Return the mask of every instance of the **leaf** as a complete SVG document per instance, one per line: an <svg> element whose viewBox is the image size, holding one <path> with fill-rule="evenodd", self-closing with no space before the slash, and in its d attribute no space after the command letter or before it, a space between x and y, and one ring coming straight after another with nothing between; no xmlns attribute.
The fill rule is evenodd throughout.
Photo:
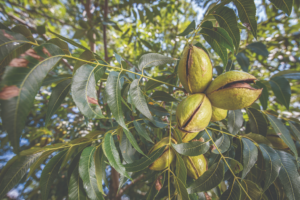
<svg viewBox="0 0 300 200"><path fill-rule="evenodd" d="M271 115L267 114L268 118L273 128L276 133L285 143L291 150L294 154L295 156L296 161L298 157L298 155L297 150L294 141L292 139L289 131L283 123L275 117Z"/></svg>
<svg viewBox="0 0 300 200"><path fill-rule="evenodd" d="M129 91L131 98L132 102L137 109L152 122L153 118L147 105L147 103L145 98L143 95L141 90L139 86L139 79L136 79L131 83Z"/></svg>
<svg viewBox="0 0 300 200"><path fill-rule="evenodd" d="M235 135L239 132L241 127L242 127L243 123L243 115L241 111L242 110L229 110L228 113L228 122L227 126L228 130L231 134Z"/></svg>
<svg viewBox="0 0 300 200"><path fill-rule="evenodd" d="M165 149L165 146L164 146L153 152L147 157L146 156L142 158L139 160L135 161L132 163L124 165L126 169L126 171L131 172L137 172L147 168L150 165L157 159L161 156Z"/></svg>
<svg viewBox="0 0 300 200"><path fill-rule="evenodd" d="M102 149L100 145L96 148L94 155L95 171L95 172L97 184L99 190L104 196L105 194L103 190L102 184L103 176L105 173L105 166L104 159L105 161L105 156Z"/></svg>
<svg viewBox="0 0 300 200"><path fill-rule="evenodd" d="M175 173L178 179L180 179L183 184L186 185L187 173L187 171L184 161L180 155L176 153L176 169Z"/></svg>
<svg viewBox="0 0 300 200"><path fill-rule="evenodd" d="M173 97L169 94L163 91L156 91L151 95L151 99L152 98L155 100L159 101L174 102L179 101Z"/></svg>
<svg viewBox="0 0 300 200"><path fill-rule="evenodd" d="M188 35L188 34L196 29L196 25L195 20L193 20L182 33L181 33L177 36L184 36Z"/></svg>
<svg viewBox="0 0 300 200"><path fill-rule="evenodd" d="M248 57L243 53L241 52L242 53L238 53L236 56L237 61L238 63L241 67L243 71L248 72L249 67L250 65L250 61Z"/></svg>
<svg viewBox="0 0 300 200"><path fill-rule="evenodd" d="M202 28L200 32L198 33L208 35L213 39L220 45L227 48L232 52L234 52L234 48L232 40L226 30L220 27L213 27L213 26L212 22L208 21L207 21L203 23L201 27Z"/></svg>
<svg viewBox="0 0 300 200"><path fill-rule="evenodd" d="M259 55L261 55L267 57L269 54L268 49L267 51L266 45L262 44L264 43L258 42L254 42L250 44L245 47L247 48Z"/></svg>
<svg viewBox="0 0 300 200"><path fill-rule="evenodd" d="M289 83L287 79L281 76L279 76L277 77L271 78L269 82L274 93L278 101L282 104L288 109L289 109L291 94L291 88Z"/></svg>
<svg viewBox="0 0 300 200"><path fill-rule="evenodd" d="M148 104L149 110L153 113L158 116L168 116L171 114L164 108L156 105L152 105Z"/></svg>
<svg viewBox="0 0 300 200"><path fill-rule="evenodd" d="M226 158L227 162L229 163L230 167L234 174L238 174L239 172L243 171L243 165L239 162L236 160L232 158ZM225 170L226 172L226 169Z"/></svg>
<svg viewBox="0 0 300 200"><path fill-rule="evenodd" d="M130 163L135 162L133 161L137 159L135 157L136 151L132 146L126 135L124 137L123 133L123 129L121 129L122 132L121 137L121 141L119 146L121 151L122 156L126 163ZM127 178L126 179L127 181Z"/></svg>
<svg viewBox="0 0 300 200"><path fill-rule="evenodd" d="M47 163L42 172L40 182L41 194L41 198L44 199L48 199L48 196L52 185L54 180L55 180L59 170L62 162L65 155L65 151L62 151L56 155Z"/></svg>
<svg viewBox="0 0 300 200"><path fill-rule="evenodd" d="M104 153L112 167L121 174L123 174L125 177L130 178L126 171L124 166L121 163L118 151L116 147L112 136L110 132L109 132L105 134L105 136L102 147Z"/></svg>
<svg viewBox="0 0 300 200"><path fill-rule="evenodd" d="M288 15L290 15L291 14L294 1L292 0L270 0L278 9L282 10Z"/></svg>
<svg viewBox="0 0 300 200"><path fill-rule="evenodd" d="M87 64L86 61L91 61L89 62L96 61L95 57L93 53L94 52L92 52L88 50L84 51L81 55L80 53L79 59L81 60L76 61L75 66L74 64L73 74L75 74L78 68L85 64Z"/></svg>
<svg viewBox="0 0 300 200"><path fill-rule="evenodd" d="M213 147L212 152L213 153L218 154L221 152L222 153L226 152L230 147L230 139L228 135L224 134L222 134L220 138L218 138L215 142L216 146ZM220 151L220 152L218 150L217 149L221 150Z"/></svg>
<svg viewBox="0 0 300 200"><path fill-rule="evenodd" d="M183 155L190 156L197 156L203 154L207 152L209 148L209 142L194 141L190 141L192 142L177 144L172 144L172 147L179 153Z"/></svg>
<svg viewBox="0 0 300 200"><path fill-rule="evenodd" d="M96 84L97 80L95 78L95 74L100 74L99 76L105 75L104 74L105 70L105 66L98 66L94 67L88 64L86 64L82 66L75 72L73 79L71 87L72 96L74 101L79 109L82 113L85 116L89 118L101 118L103 117L102 112L100 106L98 102L98 98L96 88Z"/></svg>
<svg viewBox="0 0 300 200"><path fill-rule="evenodd" d="M273 148L272 145L272 143L265 137L261 135L253 133L251 133L244 135L245 138L249 138L259 144L265 144Z"/></svg>
<svg viewBox="0 0 300 200"><path fill-rule="evenodd" d="M177 59L165 56L160 54L154 53L149 53L144 55L139 59L138 68L142 71L145 67L158 66L166 64L171 63L177 60Z"/></svg>
<svg viewBox="0 0 300 200"><path fill-rule="evenodd" d="M51 151L47 151L42 153L30 167L30 170L27 176L28 179L32 174L33 174L36 169L40 167L40 165L55 151L53 150Z"/></svg>
<svg viewBox="0 0 300 200"><path fill-rule="evenodd" d="M148 141L152 143L154 143L150 137L149 136L146 129L139 123L137 121L133 121L134 126L138 134L144 138Z"/></svg>
<svg viewBox="0 0 300 200"><path fill-rule="evenodd" d="M81 181L78 170L78 164L75 169L71 175L68 187L68 196L70 200L86 200L86 195L84 191L82 179Z"/></svg>
<svg viewBox="0 0 300 200"><path fill-rule="evenodd" d="M151 90L154 89L159 86L163 84L163 83L158 82L153 80L148 80L146 83L145 87L145 91ZM173 74L171 75L167 75L155 77L152 77L157 80L167 82L167 83L171 81L170 80L176 76L177 75Z"/></svg>
<svg viewBox="0 0 300 200"><path fill-rule="evenodd" d="M249 198L244 198L250 196L248 197L250 197L250 198L254 200L254 199L257 200L261 200L262 198L263 193L261 189L258 185L253 182L252 181L243 179L241 182L242 182L243 187L246 191L248 195L249 196L246 196L246 195L243 190L241 190L242 192L242 198L240 199L245 199L249 200Z"/></svg>
<svg viewBox="0 0 300 200"><path fill-rule="evenodd" d="M237 23L237 19L234 11L231 9L227 7L222 7L218 9L217 8L216 12L211 13L217 20L219 24L220 28L221 27L227 31L232 40L236 50L236 52L238 52L240 40L240 32Z"/></svg>
<svg viewBox="0 0 300 200"><path fill-rule="evenodd" d="M241 198L241 189L237 182L237 181L234 180L233 184L221 195L220 200L240 200Z"/></svg>
<svg viewBox="0 0 300 200"><path fill-rule="evenodd" d="M72 79L67 79L57 84L57 85L52 91L51 95L49 99L47 111L45 122L45 124L48 124L49 120L50 120L52 115L54 114L70 91L71 83Z"/></svg>
<svg viewBox="0 0 300 200"><path fill-rule="evenodd" d="M162 173L164 174L159 174L157 177L157 178L152 184L146 195L146 200L154 200L157 195L159 192L160 191L156 189L157 182L158 180L162 188L163 186L165 181L166 173Z"/></svg>
<svg viewBox="0 0 300 200"><path fill-rule="evenodd" d="M27 38L25 39L31 40L29 41L35 42L35 40L32 35L32 33L27 27L27 26L19 24L15 26L11 29L13 32L21 34Z"/></svg>
<svg viewBox="0 0 300 200"><path fill-rule="evenodd" d="M300 73L298 72L294 73L283 74L282 76L288 79L300 80Z"/></svg>
<svg viewBox="0 0 300 200"><path fill-rule="evenodd" d="M249 118L250 128L252 133L256 133L262 135L262 136L266 136L268 128L268 123L263 114L257 110L253 108L249 108L248 107L247 112Z"/></svg>
<svg viewBox="0 0 300 200"><path fill-rule="evenodd" d="M292 121L288 121L290 126L292 130L293 135L299 142L300 140L300 134L299 127L295 126Z"/></svg>
<svg viewBox="0 0 300 200"><path fill-rule="evenodd" d="M300 189L299 191L300 183L300 179L299 174L297 170L297 168L295 164L289 157L288 153L287 153L283 151L276 151L280 157L281 165L282 166L279 173L279 179L284 189L286 196L289 200L296 200L300 199Z"/></svg>
<svg viewBox="0 0 300 200"><path fill-rule="evenodd" d="M263 190L266 191L269 187L276 179L278 177L281 166L281 162L279 157L275 150L264 144L260 144L259 147L262 153L264 160L264 186Z"/></svg>
<svg viewBox="0 0 300 200"><path fill-rule="evenodd" d="M33 106L35 97L43 81L47 74L60 60L64 54L58 47L52 44L43 44L43 45L30 49L20 58L15 58L10 62L10 66L6 68L3 78L3 84L8 85L1 91L14 89L15 93L5 100L1 100L2 112L2 117L4 128L7 132L9 136L11 144L14 148L14 152L18 152L19 144L19 139L31 108Z"/></svg>
<svg viewBox="0 0 300 200"><path fill-rule="evenodd" d="M6 163L6 166L1 170L0 179L0 198L4 197L13 187L17 185L27 172L30 166L39 158L42 153L43 152L39 152L34 154L30 154L26 156L16 156Z"/></svg>
<svg viewBox="0 0 300 200"><path fill-rule="evenodd" d="M105 91L106 92L107 100L108 105L115 119L118 123L120 125L125 129L127 129L126 124L125 126L124 116L122 108L121 98L121 83L120 81L121 73L113 72L111 72L108 77L107 80Z"/></svg>
<svg viewBox="0 0 300 200"><path fill-rule="evenodd" d="M135 149L140 153L143 155L145 155L138 145L136 140L133 136L131 132L127 129L122 128L124 129L123 130L126 136L134 148Z"/></svg>
<svg viewBox="0 0 300 200"><path fill-rule="evenodd" d="M260 88L263 88L261 95L259 98L260 101L264 110L266 110L267 109L269 96L268 89L262 82L258 81L256 81L256 85Z"/></svg>
<svg viewBox="0 0 300 200"><path fill-rule="evenodd" d="M187 188L188 193L191 194L197 192L207 191L210 190L215 187L223 180L225 171L224 170L224 166L223 161L220 161L214 164L202 175L194 182Z"/></svg>
<svg viewBox="0 0 300 200"><path fill-rule="evenodd" d="M59 83L67 79L71 79L73 77L70 75L62 75L58 76L49 76L44 79L42 83L42 86L46 86L51 84L54 83L58 84Z"/></svg>
<svg viewBox="0 0 300 200"><path fill-rule="evenodd" d="M242 178L245 178L246 176L255 164L258 158L258 150L256 146L255 146L253 142L248 139L244 138L242 138L243 148L243 163L244 169L242 173Z"/></svg>
<svg viewBox="0 0 300 200"><path fill-rule="evenodd" d="M184 183L181 180L176 177L175 178L175 187L177 191L178 195L178 198L176 199L181 200L190 200L187 190Z"/></svg>
<svg viewBox="0 0 300 200"><path fill-rule="evenodd" d="M246 26L248 30L250 30L255 38L257 37L257 30L256 11L256 7L254 1L255 0L233 0L233 1L236 6L238 10L239 17L242 23Z"/></svg>
<svg viewBox="0 0 300 200"><path fill-rule="evenodd" d="M100 191L99 191L97 182L95 169L94 154L96 147L89 146L91 147L86 147L81 154L80 160L79 163L79 174L83 182L83 186L86 192L87 196L91 199L104 199Z"/></svg>
<svg viewBox="0 0 300 200"><path fill-rule="evenodd" d="M61 48L64 52L66 54L70 54L68 44L60 39L58 38L53 38L47 41L47 43L50 43L56 45Z"/></svg>

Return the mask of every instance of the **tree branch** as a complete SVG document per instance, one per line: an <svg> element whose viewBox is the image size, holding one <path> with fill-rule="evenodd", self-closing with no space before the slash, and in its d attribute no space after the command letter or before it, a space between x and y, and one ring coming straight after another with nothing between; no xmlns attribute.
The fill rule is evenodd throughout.
<svg viewBox="0 0 300 200"><path fill-rule="evenodd" d="M117 194L116 198L120 198L124 193L126 190L127 190L137 182L144 178L146 176L143 174L141 175L137 178L133 180L133 181L122 189L121 188L118 194Z"/></svg>

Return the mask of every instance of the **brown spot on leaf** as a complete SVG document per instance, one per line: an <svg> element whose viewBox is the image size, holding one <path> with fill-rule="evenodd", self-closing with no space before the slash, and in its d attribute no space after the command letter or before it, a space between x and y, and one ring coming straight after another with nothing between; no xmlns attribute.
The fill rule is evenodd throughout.
<svg viewBox="0 0 300 200"><path fill-rule="evenodd" d="M162 183L161 182L162 176L160 176L156 179L155 186L155 187L157 191L160 191L162 187Z"/></svg>
<svg viewBox="0 0 300 200"><path fill-rule="evenodd" d="M38 55L37 54L35 51L36 50L30 49L26 51L25 54L34 58L40 61L44 59L40 56Z"/></svg>
<svg viewBox="0 0 300 200"><path fill-rule="evenodd" d="M49 57L51 57L52 56L48 50L44 47L43 46L43 50L44 54L45 54Z"/></svg>
<svg viewBox="0 0 300 200"><path fill-rule="evenodd" d="M281 133L277 133L278 136L279 134L279 136L283 134Z"/></svg>
<svg viewBox="0 0 300 200"><path fill-rule="evenodd" d="M20 89L17 86L13 85L12 86L8 86L4 87L0 93L0 99L5 100L7 100L11 98L19 95L19 93Z"/></svg>
<svg viewBox="0 0 300 200"><path fill-rule="evenodd" d="M99 105L97 100L94 98L88 96L87 98L88 102L92 104Z"/></svg>
<svg viewBox="0 0 300 200"><path fill-rule="evenodd" d="M10 62L9 66L14 67L27 67L27 66L29 62L29 61L23 58L15 58Z"/></svg>
<svg viewBox="0 0 300 200"><path fill-rule="evenodd" d="M5 32L5 30L2 30L4 36L9 39L11 40L15 40L15 38L11 35Z"/></svg>
<svg viewBox="0 0 300 200"><path fill-rule="evenodd" d="M218 28L214 27L214 31L217 31L217 29Z"/></svg>

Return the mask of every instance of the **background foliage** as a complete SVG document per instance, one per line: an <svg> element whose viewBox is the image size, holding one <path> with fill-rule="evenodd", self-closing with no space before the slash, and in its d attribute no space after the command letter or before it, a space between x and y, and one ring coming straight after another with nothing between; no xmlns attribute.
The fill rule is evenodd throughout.
<svg viewBox="0 0 300 200"><path fill-rule="evenodd" d="M7 1L0 1L0 39L1 103L0 196L6 199L46 199L53 198L86 199L118 199L127 197L131 199L164 199L168 197L182 199L299 199L300 178L298 172L298 154L300 137L299 114L299 0L235 0L209 1L203 0L179 1L175 0L149 1L106 1ZM176 133L173 128L176 124L175 115L177 104L187 96L178 80L176 64L187 41L203 48L209 53L214 67L214 77L228 70L242 70L250 73L258 78L257 87L265 89L259 100L249 108L228 112L228 118L219 122L210 124L208 128L197 136L204 138L204 142L198 141L171 146L176 150L176 162L163 172L150 171L147 167L162 154L163 148L146 156L153 144ZM206 173L195 181L186 176L186 170L182 162L182 156L194 156L196 151L205 154L209 167ZM212 151L212 145L218 147Z"/></svg>

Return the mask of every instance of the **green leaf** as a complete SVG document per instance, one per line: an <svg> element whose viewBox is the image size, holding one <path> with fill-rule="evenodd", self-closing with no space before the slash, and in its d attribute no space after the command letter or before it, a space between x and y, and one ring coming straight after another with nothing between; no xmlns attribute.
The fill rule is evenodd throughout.
<svg viewBox="0 0 300 200"><path fill-rule="evenodd" d="M41 198L44 199L48 199L49 193L51 189L53 182L56 178L64 157L65 155L65 151L62 151L52 158L46 165L42 172L40 182L41 194Z"/></svg>
<svg viewBox="0 0 300 200"><path fill-rule="evenodd" d="M282 166L279 173L279 179L284 189L286 196L289 200L296 200L300 199L300 189L299 191L300 183L300 179L298 171L296 166L292 159L290 159L289 154L283 151L277 151L277 152L280 157L281 162L281 166Z"/></svg>
<svg viewBox="0 0 300 200"><path fill-rule="evenodd" d="M294 1L292 0L270 0L278 9L282 10L288 15L290 15L291 14Z"/></svg>
<svg viewBox="0 0 300 200"><path fill-rule="evenodd" d="M76 30L72 38L75 39L81 39L85 36L87 31L83 29L80 29Z"/></svg>
<svg viewBox="0 0 300 200"><path fill-rule="evenodd" d="M225 29L224 29L220 27L213 27L213 26L212 22L208 21L207 21L203 23L201 27L202 28L200 32L198 33L208 35L213 39L216 40L216 41L218 44L227 48L232 52L234 52L234 48L233 43L231 38Z"/></svg>
<svg viewBox="0 0 300 200"><path fill-rule="evenodd" d="M118 151L116 147L112 136L110 132L109 132L105 134L105 136L102 147L104 153L112 167L121 174L123 174L125 177L130 178L126 171L124 166L121 163Z"/></svg>
<svg viewBox="0 0 300 200"><path fill-rule="evenodd" d="M256 85L260 88L263 88L261 95L259 98L260 101L264 110L266 110L267 109L269 96L268 89L262 82L258 81L256 81Z"/></svg>
<svg viewBox="0 0 300 200"><path fill-rule="evenodd" d="M194 141L190 141L192 142L177 144L172 144L172 147L179 153L183 155L190 156L195 156L203 154L207 152L209 148L209 142Z"/></svg>
<svg viewBox="0 0 300 200"><path fill-rule="evenodd" d="M243 163L244 169L242 173L242 178L245 178L247 174L248 174L251 169L255 164L258 158L258 150L254 143L248 139L244 138L242 138L243 148Z"/></svg>
<svg viewBox="0 0 300 200"><path fill-rule="evenodd" d="M21 34L27 38L25 39L31 40L29 41L35 42L35 40L32 35L32 33L27 27L27 26L19 24L15 26L11 29L13 32Z"/></svg>
<svg viewBox="0 0 300 200"><path fill-rule="evenodd" d="M268 123L263 114L257 110L253 108L249 108L245 110L247 110L247 113L249 118L250 128L252 133L256 133L261 135L266 136L266 135L268 128Z"/></svg>
<svg viewBox="0 0 300 200"><path fill-rule="evenodd" d="M234 179L234 183L221 195L220 200L240 200L241 198L241 189L238 183Z"/></svg>
<svg viewBox="0 0 300 200"><path fill-rule="evenodd" d="M41 35L45 34L46 33L46 29L45 25L41 25L37 26L37 33Z"/></svg>
<svg viewBox="0 0 300 200"><path fill-rule="evenodd" d="M152 49L153 48L151 44L147 41L142 39L139 39L147 48Z"/></svg>
<svg viewBox="0 0 300 200"><path fill-rule="evenodd" d="M151 112L158 116L169 116L170 114L166 109L157 105L152 105L148 104L148 106Z"/></svg>
<svg viewBox="0 0 300 200"><path fill-rule="evenodd" d="M227 126L228 130L231 134L235 135L239 132L241 127L242 127L243 123L243 115L241 111L242 110L229 110L228 113L228 122Z"/></svg>
<svg viewBox="0 0 300 200"><path fill-rule="evenodd" d="M146 129L139 123L137 121L133 121L134 126L138 134L144 138L148 141L152 143L154 143L150 137L149 136Z"/></svg>
<svg viewBox="0 0 300 200"><path fill-rule="evenodd" d="M181 156L177 153L176 154L176 168L175 173L178 179L180 179L183 184L186 185L187 173L187 171L184 161Z"/></svg>
<svg viewBox="0 0 300 200"><path fill-rule="evenodd" d="M280 198L278 194L278 190L276 188L274 184L271 184L269 188L266 190L264 194L266 195L269 200L280 200Z"/></svg>
<svg viewBox="0 0 300 200"><path fill-rule="evenodd" d="M232 158L226 158L227 162L229 163L230 167L234 174L238 174L239 172L243 171L243 165L239 162L236 160Z"/></svg>
<svg viewBox="0 0 300 200"><path fill-rule="evenodd" d="M178 194L177 199L180 200L190 200L187 190L184 183L179 179L180 178L175 177L175 181L174 182L176 190Z"/></svg>
<svg viewBox="0 0 300 200"><path fill-rule="evenodd" d="M245 192L242 190L241 189L242 193L242 198L240 199L245 199L249 200L250 199L245 197L249 197L254 200L254 199L257 200L261 200L262 198L263 193L261 189L258 185L253 182L252 181L243 179L244 180L241 180L243 187L246 191L248 195L248 196L246 196Z"/></svg>
<svg viewBox="0 0 300 200"><path fill-rule="evenodd" d="M30 166L39 158L42 153L43 152L37 152L39 153L32 154L25 156L16 156L7 162L5 167L1 169L0 180L0 198L4 197L14 186L16 186L23 177L27 172Z"/></svg>
<svg viewBox="0 0 300 200"><path fill-rule="evenodd" d="M145 91L151 90L154 89L159 86L163 84L163 83L158 82L153 80L148 80L146 83L145 87ZM168 83L172 78L176 77L176 74L171 74L173 75L166 75L162 76L154 77L153 78L160 81L166 82Z"/></svg>
<svg viewBox="0 0 300 200"><path fill-rule="evenodd" d="M9 136L11 144L14 148L14 152L18 152L19 144L19 139L31 108L33 106L35 97L43 81L47 74L60 60L64 54L58 47L52 44L44 44L28 51L25 55L20 58L16 58L11 61L10 66L6 68L3 78L3 84L8 85L1 90L12 91L10 98L1 101L2 110L1 111L4 128L7 132Z"/></svg>
<svg viewBox="0 0 300 200"><path fill-rule="evenodd" d="M269 54L268 49L267 51L266 45L260 42L254 42L250 44L245 47L247 48L259 55L261 55L267 57Z"/></svg>
<svg viewBox="0 0 300 200"><path fill-rule="evenodd" d="M193 45L197 47L198 47L205 51L209 56L210 54L211 53L207 51L207 50L201 43L197 42L197 43Z"/></svg>
<svg viewBox="0 0 300 200"><path fill-rule="evenodd" d="M182 33L181 33L177 36L185 36L189 34L191 32L195 30L196 26L195 20L193 20Z"/></svg>
<svg viewBox="0 0 300 200"><path fill-rule="evenodd" d="M248 133L250 134L246 134L245 137L245 138L249 138L259 144L265 144L271 147L272 147L272 143L265 137L261 135L253 133Z"/></svg>
<svg viewBox="0 0 300 200"><path fill-rule="evenodd" d="M287 79L281 76L279 76L277 77L271 78L269 82L274 93L278 101L282 104L288 109L289 109L291 94L291 88L289 83Z"/></svg>
<svg viewBox="0 0 300 200"><path fill-rule="evenodd" d="M238 53L236 56L237 61L238 63L241 67L243 71L248 72L249 67L250 65L250 61L248 57L243 53L241 52L242 53Z"/></svg>
<svg viewBox="0 0 300 200"><path fill-rule="evenodd" d="M77 61L76 62L74 66L73 73L74 75L75 73L79 67L80 67L85 64L87 64L86 61L91 61L91 62L96 60L94 55L93 52L92 52L88 50L84 51L79 57L79 59L82 59Z"/></svg>
<svg viewBox="0 0 300 200"><path fill-rule="evenodd" d="M12 59L17 57L31 47L33 42L30 41L25 37L21 34L12 32L7 30L1 30L0 33L0 69L1 69L8 65L9 63Z"/></svg>
<svg viewBox="0 0 300 200"><path fill-rule="evenodd" d="M42 86L47 86L53 83L57 84L67 79L71 79L73 77L70 75L62 75L58 76L49 76L44 79L42 83Z"/></svg>
<svg viewBox="0 0 300 200"><path fill-rule="evenodd" d="M124 116L122 108L121 98L121 84L120 80L121 76L121 73L115 72L111 72L108 77L105 90L107 98L107 102L110 109L115 119L118 123L120 125L125 129L127 129L126 124L125 126Z"/></svg>
<svg viewBox="0 0 300 200"><path fill-rule="evenodd" d="M146 195L146 200L154 200L157 195L160 192L156 189L156 185L157 181L159 181L161 185L162 188L163 186L165 181L166 173L161 174L163 175L159 174L156 179L152 184Z"/></svg>
<svg viewBox="0 0 300 200"><path fill-rule="evenodd" d="M222 134L221 137L218 138L215 142L215 143L217 147L216 147L214 146L212 150L212 153L219 154L219 151L216 149L218 148L222 154L223 153L226 152L230 147L230 139L228 135L224 134Z"/></svg>
<svg viewBox="0 0 300 200"><path fill-rule="evenodd" d="M68 187L68 196L70 200L86 200L86 194L83 187L83 183L81 179L80 178L78 170L78 163L75 169L71 175Z"/></svg>
<svg viewBox="0 0 300 200"><path fill-rule="evenodd" d="M246 26L248 30L250 30L255 38L257 37L257 30L256 11L256 7L254 1L255 0L233 0L233 1L236 6L238 10L239 17L242 23Z"/></svg>
<svg viewBox="0 0 300 200"><path fill-rule="evenodd" d="M102 112L100 106L98 102L98 98L96 88L96 82L99 81L95 78L96 74L98 74L98 78L104 75L105 71L105 66L98 66L94 67L88 64L86 64L82 66L75 72L73 79L71 87L72 96L74 101L83 115L89 118L101 118L103 117Z"/></svg>
<svg viewBox="0 0 300 200"><path fill-rule="evenodd" d="M160 54L154 53L150 53L143 55L139 60L138 67L141 71L146 67L165 65L164 64L172 63L177 60L177 59L165 56Z"/></svg>
<svg viewBox="0 0 300 200"><path fill-rule="evenodd" d="M72 79L67 79L57 84L57 85L52 91L48 104L47 112L45 122L45 124L48 124L49 120L50 120L52 115L54 114L70 91L71 83Z"/></svg>
<svg viewBox="0 0 300 200"><path fill-rule="evenodd" d="M146 156L142 158L139 160L135 161L132 163L124 165L126 169L126 171L131 172L137 172L147 168L150 165L157 159L161 156L165 149L165 146L164 146L153 152L147 157Z"/></svg>
<svg viewBox="0 0 300 200"><path fill-rule="evenodd" d="M137 109L152 122L153 118L147 105L147 103L145 98L143 95L141 90L139 86L139 79L135 79L131 84L130 86L129 93L130 93L132 102Z"/></svg>
<svg viewBox="0 0 300 200"><path fill-rule="evenodd" d="M194 182L187 188L188 193L191 194L197 192L207 191L210 190L215 187L223 180L225 171L223 161L220 161L214 164L202 175Z"/></svg>
<svg viewBox="0 0 300 200"><path fill-rule="evenodd" d="M236 52L238 52L240 40L240 32L237 23L237 19L234 10L231 9L227 7L222 7L218 9L217 8L216 12L211 13L217 20L219 24L219 26L226 30L231 38L232 38L232 40L236 50Z"/></svg>
<svg viewBox="0 0 300 200"><path fill-rule="evenodd" d="M297 150L294 141L292 139L289 131L283 123L274 116L267 114L268 118L274 130L279 137L284 141L294 154L295 156L296 161L298 157L298 155Z"/></svg>
<svg viewBox="0 0 300 200"><path fill-rule="evenodd" d="M288 79L300 80L300 73L298 72L294 73L283 74L282 76Z"/></svg>
<svg viewBox="0 0 300 200"><path fill-rule="evenodd" d="M292 129L292 133L295 138L299 141L300 141L300 134L299 127L298 127L295 125L294 125L292 121L288 121L291 129Z"/></svg>
<svg viewBox="0 0 300 200"><path fill-rule="evenodd" d="M105 175L105 164L104 159L105 161L105 156L102 149L100 145L96 148L94 155L95 171L95 172L97 184L99 191L104 195L105 195L102 185L103 175Z"/></svg>
<svg viewBox="0 0 300 200"><path fill-rule="evenodd" d="M66 54L70 54L68 44L60 39L58 38L53 38L47 41L47 43L50 43L56 45L61 48L64 52Z"/></svg>
<svg viewBox="0 0 300 200"><path fill-rule="evenodd" d="M163 91L156 91L151 95L151 99L152 98L155 100L159 101L174 102L179 101L173 97L169 94Z"/></svg>
<svg viewBox="0 0 300 200"><path fill-rule="evenodd" d="M40 165L55 151L53 150L51 151L47 151L42 153L30 167L30 170L27 176L28 179L32 174L33 174L36 169L40 167Z"/></svg>
<svg viewBox="0 0 300 200"><path fill-rule="evenodd" d="M104 199L100 191L99 191L97 182L95 169L94 154L96 147L86 147L81 154L80 160L79 163L79 174L83 182L83 186L86 192L88 197L91 199Z"/></svg>
<svg viewBox="0 0 300 200"><path fill-rule="evenodd" d="M136 151L132 146L129 140L126 135L124 136L122 131L121 141L119 146L121 151L122 156L126 163L132 163L135 159L136 161L135 153L136 155ZM120 130L123 131L123 129Z"/></svg>
<svg viewBox="0 0 300 200"><path fill-rule="evenodd" d="M143 155L145 155L138 145L136 140L132 134L128 129L124 129L123 127L123 130L126 136L134 148L135 149L140 153Z"/></svg>
<svg viewBox="0 0 300 200"><path fill-rule="evenodd" d="M281 166L281 162L279 157L275 150L264 144L260 144L259 147L262 153L262 155L264 159L264 186L263 190L266 191L269 187L276 179L278 177Z"/></svg>

